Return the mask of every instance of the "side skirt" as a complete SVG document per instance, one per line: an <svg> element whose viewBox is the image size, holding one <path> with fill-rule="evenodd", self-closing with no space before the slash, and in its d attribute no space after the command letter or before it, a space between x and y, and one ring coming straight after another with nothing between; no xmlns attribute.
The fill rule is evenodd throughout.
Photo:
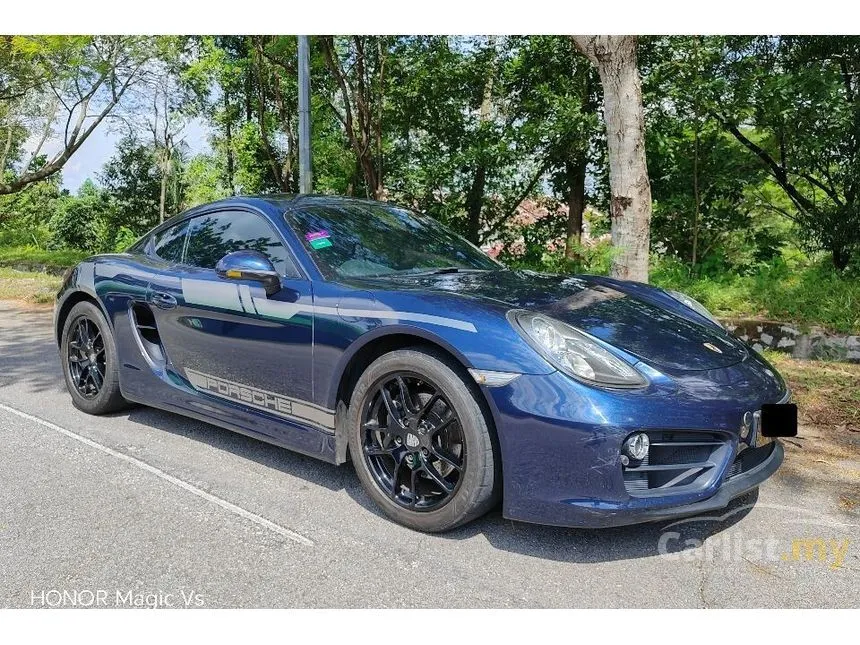
<svg viewBox="0 0 860 645"><path fill-rule="evenodd" d="M124 396L127 400L142 405L159 409L213 425L295 452L333 464L337 464L334 435L315 428L287 421L277 421L278 425L282 427L285 434L301 437L301 441L292 442L254 429L225 420L221 417L169 403L144 400L124 392Z"/></svg>

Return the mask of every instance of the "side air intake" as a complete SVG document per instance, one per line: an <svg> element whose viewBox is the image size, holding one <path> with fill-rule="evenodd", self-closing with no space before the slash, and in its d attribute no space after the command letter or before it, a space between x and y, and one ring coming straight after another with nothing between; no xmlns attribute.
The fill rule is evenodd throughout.
<svg viewBox="0 0 860 645"><path fill-rule="evenodd" d="M130 308L129 313L136 339L143 355L152 366L159 368L164 366L166 358L152 311L144 304L136 303Z"/></svg>

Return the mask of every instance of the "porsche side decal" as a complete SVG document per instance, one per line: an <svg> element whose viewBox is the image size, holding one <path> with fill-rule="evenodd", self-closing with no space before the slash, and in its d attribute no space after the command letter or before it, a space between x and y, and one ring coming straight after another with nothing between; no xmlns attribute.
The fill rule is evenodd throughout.
<svg viewBox="0 0 860 645"><path fill-rule="evenodd" d="M283 320L289 320L299 313L357 318L410 321L442 326L477 333L476 327L470 322L439 316L421 313L374 309L349 309L321 306L302 303L292 303L268 299L265 295L254 295L254 290L262 294L262 290L252 289L247 285L183 278L181 282L183 297L186 303L231 310Z"/></svg>
<svg viewBox="0 0 860 645"><path fill-rule="evenodd" d="M251 386L238 383L191 369L185 368L186 376L196 390L236 402L286 418L317 427L328 432L333 432L335 427L334 412L306 401L292 398Z"/></svg>

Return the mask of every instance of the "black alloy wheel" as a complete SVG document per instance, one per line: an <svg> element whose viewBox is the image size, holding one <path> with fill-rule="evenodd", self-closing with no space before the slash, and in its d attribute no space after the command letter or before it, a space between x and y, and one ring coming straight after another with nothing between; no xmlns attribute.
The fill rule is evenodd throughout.
<svg viewBox="0 0 860 645"><path fill-rule="evenodd" d="M436 509L449 502L455 492L466 464L466 446L459 418L454 408L437 386L422 376L409 372L395 372L384 377L376 385L374 394L368 399L362 421L364 433L363 454L377 485L398 504L412 510L422 512Z"/></svg>
<svg viewBox="0 0 860 645"><path fill-rule="evenodd" d="M102 389L106 371L106 360L104 339L96 323L87 317L82 317L77 319L71 332L71 336L67 346L67 357L69 373L73 384L80 395L87 399L94 399Z"/></svg>
<svg viewBox="0 0 860 645"><path fill-rule="evenodd" d="M113 334L102 311L93 301L83 301L74 305L64 320L61 335L60 355L67 388L76 407L90 414L101 414L121 410L129 405L120 392L118 359Z"/></svg>
<svg viewBox="0 0 860 645"><path fill-rule="evenodd" d="M432 347L424 346L395 350L378 357L360 375L350 396L345 419L349 434L349 452L363 488L380 509L393 520L410 528L430 532L447 531L485 514L498 501L501 484L501 467L492 421L479 389L466 370L453 358Z"/></svg>

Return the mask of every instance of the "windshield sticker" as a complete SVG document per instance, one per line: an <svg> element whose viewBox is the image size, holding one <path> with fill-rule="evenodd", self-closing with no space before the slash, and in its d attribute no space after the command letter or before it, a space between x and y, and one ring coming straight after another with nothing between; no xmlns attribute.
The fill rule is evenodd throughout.
<svg viewBox="0 0 860 645"><path fill-rule="evenodd" d="M332 246L332 243L328 237L319 237L309 240L310 246L315 250L317 250Z"/></svg>
<svg viewBox="0 0 860 645"><path fill-rule="evenodd" d="M325 230L320 231L312 232L306 234L305 236L307 241L312 242L318 239L331 237L330 236L329 232Z"/></svg>

